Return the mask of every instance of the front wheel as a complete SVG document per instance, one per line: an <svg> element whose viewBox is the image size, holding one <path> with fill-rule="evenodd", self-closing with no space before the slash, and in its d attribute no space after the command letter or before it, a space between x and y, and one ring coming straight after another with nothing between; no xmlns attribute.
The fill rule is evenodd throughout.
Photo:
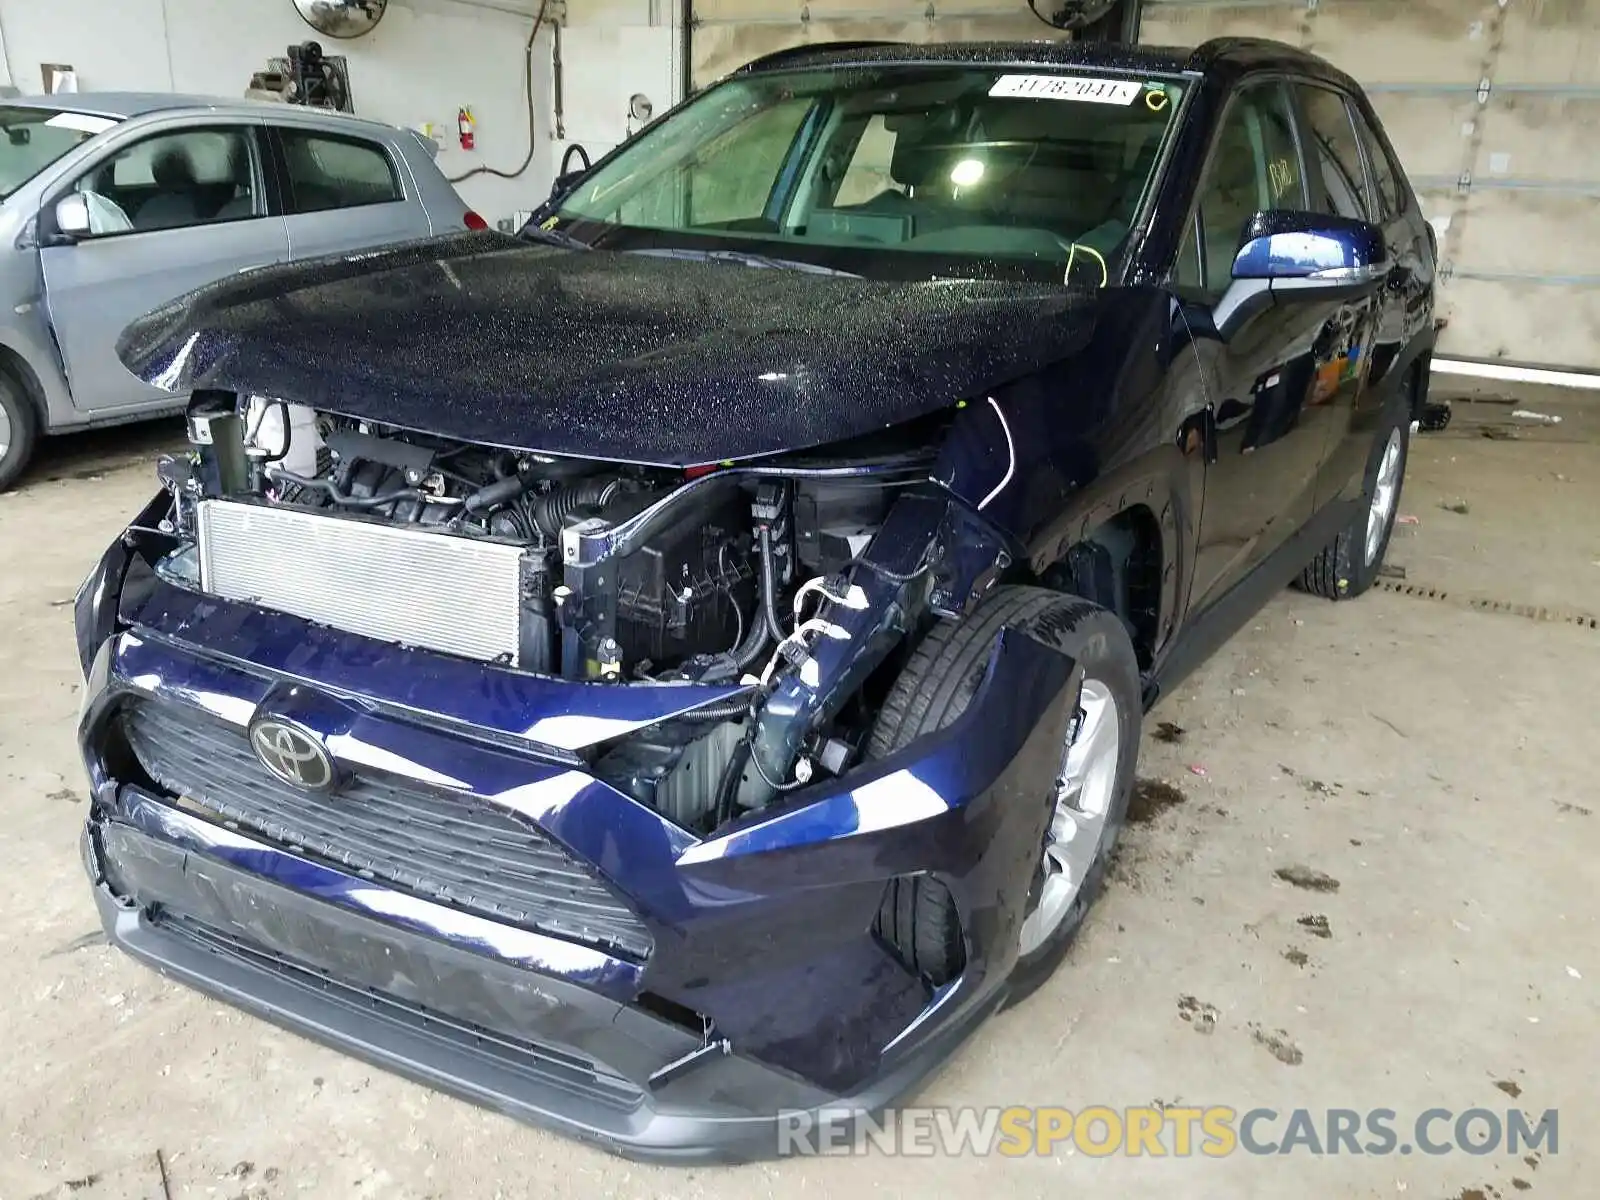
<svg viewBox="0 0 1600 1200"><path fill-rule="evenodd" d="M5 491L19 477L31 458L39 436L39 423L37 413L28 397L6 378L0 376L0 491Z"/></svg>
<svg viewBox="0 0 1600 1200"><path fill-rule="evenodd" d="M1019 934L1018 957L1011 979L1013 1002L1027 995L1054 973L1100 889L1123 822L1133 781L1142 716L1137 660L1124 624L1115 614L1081 599L1038 588L996 587L965 620L938 625L921 643L891 689L868 743L869 758L883 758L923 735L951 724L966 709L982 681L993 641L1003 627L1021 628L1075 660L1084 672L1078 712L1053 779L1039 779L1035 801L1050 811L1049 823L1029 880L1027 905ZM964 952L959 916L948 888L933 876L913 876L891 882L876 927L909 965L934 983L945 983L962 969Z"/></svg>

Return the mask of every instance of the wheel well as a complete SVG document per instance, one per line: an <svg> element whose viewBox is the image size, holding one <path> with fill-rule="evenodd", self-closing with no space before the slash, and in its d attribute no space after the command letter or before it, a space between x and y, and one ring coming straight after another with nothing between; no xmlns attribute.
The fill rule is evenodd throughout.
<svg viewBox="0 0 1600 1200"><path fill-rule="evenodd" d="M46 432L48 427L48 411L43 388L33 370L22 356L8 346L0 345L0 374L18 387L37 412L40 421L39 432Z"/></svg>
<svg viewBox="0 0 1600 1200"><path fill-rule="evenodd" d="M1406 388L1410 395L1410 415L1413 420L1420 419L1426 409L1431 379L1430 367L1431 355L1423 354L1409 371L1406 383Z"/></svg>
<svg viewBox="0 0 1600 1200"><path fill-rule="evenodd" d="M1145 505L1133 505L1104 522L1066 552L1062 559L1042 573L1041 583L1054 589L1080 596L1117 614L1127 628L1142 671L1150 668L1159 636L1164 555L1160 525L1156 514Z"/></svg>

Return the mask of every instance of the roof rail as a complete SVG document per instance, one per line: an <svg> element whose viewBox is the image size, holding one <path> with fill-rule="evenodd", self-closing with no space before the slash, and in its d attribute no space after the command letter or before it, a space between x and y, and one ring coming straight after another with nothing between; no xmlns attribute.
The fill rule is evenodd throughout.
<svg viewBox="0 0 1600 1200"><path fill-rule="evenodd" d="M844 51L906 44L884 39L868 40L846 40L808 43L775 51L752 60L736 70L733 74L740 74L769 67L819 51Z"/></svg>

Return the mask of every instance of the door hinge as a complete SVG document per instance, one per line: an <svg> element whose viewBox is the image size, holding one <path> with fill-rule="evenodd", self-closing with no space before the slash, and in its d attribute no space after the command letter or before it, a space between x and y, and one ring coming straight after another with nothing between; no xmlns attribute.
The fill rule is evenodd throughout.
<svg viewBox="0 0 1600 1200"><path fill-rule="evenodd" d="M1471 192L1473 185L1473 175L1471 171L1464 171L1457 180L1457 189L1459 193L1466 194Z"/></svg>

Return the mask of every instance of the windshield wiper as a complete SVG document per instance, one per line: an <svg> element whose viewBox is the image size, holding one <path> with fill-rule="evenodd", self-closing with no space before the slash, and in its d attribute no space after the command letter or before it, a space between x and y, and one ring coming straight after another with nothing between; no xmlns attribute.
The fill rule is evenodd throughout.
<svg viewBox="0 0 1600 1200"><path fill-rule="evenodd" d="M858 274L803 261L778 258L750 252L723 249L715 250L701 250L678 248L644 248L629 252L635 254L688 260L732 263L753 268L785 270L824 275L859 278Z"/></svg>
<svg viewBox="0 0 1600 1200"><path fill-rule="evenodd" d="M574 250L592 250L592 245L571 235L555 229L544 229L537 225L530 223L519 232L518 236Z"/></svg>

